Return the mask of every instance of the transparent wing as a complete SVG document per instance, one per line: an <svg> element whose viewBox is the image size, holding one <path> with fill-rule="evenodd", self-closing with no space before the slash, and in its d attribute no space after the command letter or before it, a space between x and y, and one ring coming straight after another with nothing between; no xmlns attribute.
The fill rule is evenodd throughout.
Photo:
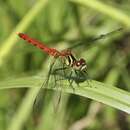
<svg viewBox="0 0 130 130"><path fill-rule="evenodd" d="M73 45L68 48L68 49L72 50L71 49L81 46L85 46L85 44L83 43L87 42L87 44L91 43L96 41L107 37L108 36L110 36L117 32L119 32L123 30L122 26L121 28L116 29L112 31L105 34L102 34L95 38L89 40L85 38L86 39L82 39L78 41Z"/></svg>
<svg viewBox="0 0 130 130"><path fill-rule="evenodd" d="M63 78L64 77L62 77L59 75L52 74L56 71L54 70L58 70L60 73L64 73L64 60L59 58L55 59L54 59L50 65L48 72L48 73L45 80L43 80L43 84L42 82L41 87L38 94L35 99L34 106L33 104L34 110L34 111L36 114L39 110L40 112L44 104L43 99L45 99L48 95L48 89L44 89L47 88L53 88L57 90L52 92L54 93L50 95L54 95L52 101L52 102L54 105L54 111L56 112L58 108L62 94L61 95L62 84L61 86Z"/></svg>

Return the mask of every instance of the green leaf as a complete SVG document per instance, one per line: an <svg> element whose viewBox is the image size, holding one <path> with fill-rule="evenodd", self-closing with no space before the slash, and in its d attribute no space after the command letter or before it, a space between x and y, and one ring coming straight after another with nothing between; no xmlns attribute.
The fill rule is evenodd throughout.
<svg viewBox="0 0 130 130"><path fill-rule="evenodd" d="M105 104L113 107L128 113L130 113L130 93L126 91L122 90L111 85L102 83L97 81L92 80L88 80L85 82L80 84L80 86L79 86L76 84L75 83L73 84L74 90L70 86L68 82L66 80L62 82L61 91L69 93L74 94L95 100L101 102ZM43 78L38 77L34 76L36 77L31 77L21 78L13 80L10 80L3 82L0 83L0 89L14 88L35 87L40 87L43 82ZM55 83L51 81L53 80L50 80L48 89L52 89L57 91L57 89L52 87L55 85L53 84Z"/></svg>

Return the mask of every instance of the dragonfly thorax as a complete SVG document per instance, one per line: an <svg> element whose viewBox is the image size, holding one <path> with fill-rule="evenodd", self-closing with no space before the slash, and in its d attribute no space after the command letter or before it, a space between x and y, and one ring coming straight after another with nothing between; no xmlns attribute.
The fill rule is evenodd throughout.
<svg viewBox="0 0 130 130"><path fill-rule="evenodd" d="M80 70L85 72L87 68L87 65L85 60L81 58L81 59L78 60L73 63L73 67L77 70Z"/></svg>

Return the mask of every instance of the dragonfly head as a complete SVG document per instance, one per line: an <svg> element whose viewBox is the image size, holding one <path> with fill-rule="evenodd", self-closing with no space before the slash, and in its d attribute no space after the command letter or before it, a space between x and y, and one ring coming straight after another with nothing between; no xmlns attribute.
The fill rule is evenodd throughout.
<svg viewBox="0 0 130 130"><path fill-rule="evenodd" d="M77 69L82 71L86 72L87 68L87 66L86 61L82 58L80 59L77 61L76 60L76 65Z"/></svg>

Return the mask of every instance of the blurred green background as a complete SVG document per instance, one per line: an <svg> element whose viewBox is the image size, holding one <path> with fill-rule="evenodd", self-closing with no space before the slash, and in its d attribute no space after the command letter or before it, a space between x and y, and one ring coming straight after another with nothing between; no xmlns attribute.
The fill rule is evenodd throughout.
<svg viewBox="0 0 130 130"><path fill-rule="evenodd" d="M80 42L83 45L72 49L76 56L86 59L88 67L88 74L92 79L117 86L126 91L130 91L130 35L129 31L130 25L130 0L111 0L107 1L103 0L42 0L0 0L0 78L0 82L6 82L9 80L14 80L18 78L25 78L24 82L19 82L19 84L23 85L27 82L33 82L25 77L37 76L46 74L48 69L48 65L51 59L48 60L48 55L28 44L17 36L16 32L23 32L43 42L48 46L57 48L61 50ZM12 84L11 89L5 89L0 85L1 88L0 93L0 130L75 130L105 130L103 129L112 130L130 130L130 116L127 114L121 111L90 99L73 94L62 93L62 97L56 113L54 110L57 95L52 96L54 91L50 90L47 90L40 104L33 111L33 103L29 100L35 97L34 96L38 90L34 88L21 88L17 89ZM91 39L92 39L117 29L121 27L124 29L119 32L116 32L100 40L91 43ZM35 80L33 84L35 85ZM26 86L31 87L33 86Z"/></svg>

